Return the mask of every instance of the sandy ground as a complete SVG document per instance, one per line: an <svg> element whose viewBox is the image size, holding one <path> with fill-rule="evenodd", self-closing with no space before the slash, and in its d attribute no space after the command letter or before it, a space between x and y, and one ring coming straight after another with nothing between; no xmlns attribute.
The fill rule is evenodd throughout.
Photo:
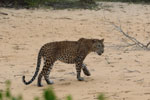
<svg viewBox="0 0 150 100"><path fill-rule="evenodd" d="M57 61L55 64L51 74L51 78L55 83L53 87L57 95L61 100L65 100L66 95L71 94L74 100L95 100L98 94L102 92L107 96L109 100L150 100L150 51L143 50L133 46L129 47L122 47L127 45L127 41L128 42L132 43L124 36L119 32L115 30L113 26L107 22L112 22L118 25L121 25L122 29L126 32L128 31L130 35L136 38L141 42L145 44L150 41L150 6L148 5L133 4L117 3L101 3L102 9L97 11L93 10L60 10L38 9L32 10L20 9L20 10L0 8L0 12L4 12L9 15L0 14L0 89L5 89L5 80L12 80L12 87L11 89L15 95L22 93L25 100L33 100L33 96L41 96L43 90L48 86L43 79L43 82L44 87L40 88L36 86L37 79L30 85L27 86L23 84L22 79L22 75L26 75L26 80L30 80L34 73L36 65L38 51L42 45L48 42L63 40L77 40L82 37L88 38L92 38L105 39L105 52L102 56L92 53L88 55L84 62L86 63L92 75L89 77L82 75L85 79L84 83L76 80L76 76L75 65L70 64L65 64L61 62Z"/></svg>

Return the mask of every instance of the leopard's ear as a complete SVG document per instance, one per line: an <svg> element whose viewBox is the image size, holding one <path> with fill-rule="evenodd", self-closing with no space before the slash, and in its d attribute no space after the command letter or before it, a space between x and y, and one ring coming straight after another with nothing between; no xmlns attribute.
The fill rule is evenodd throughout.
<svg viewBox="0 0 150 100"><path fill-rule="evenodd" d="M104 41L104 39L99 40L103 43Z"/></svg>
<svg viewBox="0 0 150 100"><path fill-rule="evenodd" d="M81 38L77 41L81 42L85 40L85 38Z"/></svg>

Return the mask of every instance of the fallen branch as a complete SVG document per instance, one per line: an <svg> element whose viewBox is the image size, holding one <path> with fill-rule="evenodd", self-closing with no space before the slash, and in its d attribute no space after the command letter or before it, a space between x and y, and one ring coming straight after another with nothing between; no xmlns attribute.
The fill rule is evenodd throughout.
<svg viewBox="0 0 150 100"><path fill-rule="evenodd" d="M138 45L137 46L144 49L145 50L150 50L150 48L147 47L150 45L150 42L149 42L145 45L137 40L136 38L129 36L128 32L126 33L122 30L121 26L118 26L113 23L111 23L117 30L118 31L121 33L133 42L136 44L134 45Z"/></svg>
<svg viewBox="0 0 150 100"><path fill-rule="evenodd" d="M7 13L1 12L0 13L0 14L5 15L9 15Z"/></svg>

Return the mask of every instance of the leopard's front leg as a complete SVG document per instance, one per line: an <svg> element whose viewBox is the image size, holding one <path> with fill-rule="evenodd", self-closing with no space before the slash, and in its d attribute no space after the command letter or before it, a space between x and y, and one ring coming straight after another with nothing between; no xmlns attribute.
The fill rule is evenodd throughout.
<svg viewBox="0 0 150 100"><path fill-rule="evenodd" d="M90 76L91 75L88 69L84 63L82 65L82 69L85 75Z"/></svg>
<svg viewBox="0 0 150 100"><path fill-rule="evenodd" d="M85 74L86 73L88 75L89 73L86 72L89 72L89 71L87 71L87 69L86 66L83 64L83 62L88 53L86 50L86 48L81 48L79 49L75 60L75 64L76 64L77 78L79 81L83 81L85 79L81 77L80 73L81 74L81 69L83 69ZM84 47L84 44L83 47ZM82 45L81 45L82 46Z"/></svg>
<svg viewBox="0 0 150 100"><path fill-rule="evenodd" d="M78 81L84 81L84 79L85 78L81 77L81 73L82 63L78 62L77 64L76 62L76 66L77 76Z"/></svg>

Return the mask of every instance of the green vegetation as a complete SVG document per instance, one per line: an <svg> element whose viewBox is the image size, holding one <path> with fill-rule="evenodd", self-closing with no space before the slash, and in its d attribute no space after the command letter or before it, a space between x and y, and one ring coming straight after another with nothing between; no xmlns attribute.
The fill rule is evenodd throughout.
<svg viewBox="0 0 150 100"><path fill-rule="evenodd" d="M98 96L98 100L106 100L106 98L104 94L102 93Z"/></svg>
<svg viewBox="0 0 150 100"><path fill-rule="evenodd" d="M44 94L42 95L44 95L44 99L47 100L56 100L56 96L52 88L48 88L44 90Z"/></svg>
<svg viewBox="0 0 150 100"><path fill-rule="evenodd" d="M10 89L11 83L10 81L6 81L6 88L3 92L3 90L0 91L0 100L23 100L22 96L21 95L17 96L13 96ZM43 91L43 99L41 100L58 100L57 96L55 94L55 92L54 92L52 87L50 87L46 89ZM98 97L97 99L100 100L106 100L106 96L105 98L104 94L101 93ZM73 97L69 95L69 96L66 97L66 100L74 100L71 98ZM40 98L39 97L35 97L34 100L40 100Z"/></svg>
<svg viewBox="0 0 150 100"><path fill-rule="evenodd" d="M27 8L32 8L44 6L45 7L61 6L63 6L67 8L72 6L74 9L74 6L80 7L83 6L89 6L91 3L91 5L95 4L95 1L93 0L0 0L0 6L7 7L11 7L22 8L20 7ZM70 6L67 6L68 5Z"/></svg>
<svg viewBox="0 0 150 100"><path fill-rule="evenodd" d="M150 0L97 0L99 1L103 1L116 2L134 2L132 3L137 2L150 2Z"/></svg>
<svg viewBox="0 0 150 100"><path fill-rule="evenodd" d="M97 7L96 1L117 2L122 2L137 3L150 3L150 0L0 0L0 7L3 6L1 7L6 7L21 8L37 8L42 6L43 7L48 7L56 9L65 9L72 8L87 9L92 9L96 7Z"/></svg>
<svg viewBox="0 0 150 100"><path fill-rule="evenodd" d="M113 2L123 2L136 3L150 3L150 0L98 0L96 1L100 1Z"/></svg>
<svg viewBox="0 0 150 100"><path fill-rule="evenodd" d="M22 96L21 95L17 96L13 96L10 90L11 81L10 83L10 81L6 81L6 87L5 91L0 91L0 100L23 100Z"/></svg>

